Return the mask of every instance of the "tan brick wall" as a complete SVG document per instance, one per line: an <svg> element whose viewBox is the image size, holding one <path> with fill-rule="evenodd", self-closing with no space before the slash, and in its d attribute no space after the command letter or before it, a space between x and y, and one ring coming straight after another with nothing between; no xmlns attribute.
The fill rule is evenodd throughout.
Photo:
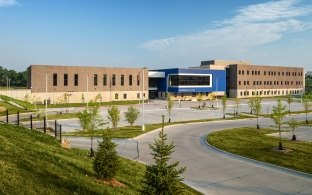
<svg viewBox="0 0 312 195"><path fill-rule="evenodd" d="M61 66L39 65L31 65L28 70L31 76L29 85L31 88L32 93L37 94L40 98L45 99L46 85L46 76L47 74L47 85L48 83L47 91L52 102L56 100L60 96L67 92L70 96L70 102L81 102L81 98L82 94L87 94L87 90L91 99L95 96L100 93L105 101L115 100L115 93L119 94L119 100L124 100L123 94L127 94L127 100L137 100L137 93L141 93L143 76L142 69L138 68L124 68L102 67L93 67L71 66ZM148 70L144 69L144 86L146 97L148 99ZM53 86L53 74L57 74L57 86ZM68 74L68 85L64 87L64 74ZM74 75L78 73L78 86L74 86ZM115 85L110 84L112 79L112 75L115 75L116 80ZM105 86L103 83L103 75L107 74L107 81ZM94 84L94 75L97 74L97 85ZM124 75L124 85L121 85L121 76ZM129 84L129 76L132 75L132 85ZM141 84L137 85L137 77L140 81Z"/></svg>

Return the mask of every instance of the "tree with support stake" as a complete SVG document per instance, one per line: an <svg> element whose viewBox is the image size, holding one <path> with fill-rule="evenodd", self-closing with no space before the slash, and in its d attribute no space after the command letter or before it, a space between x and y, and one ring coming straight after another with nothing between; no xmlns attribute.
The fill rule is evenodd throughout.
<svg viewBox="0 0 312 195"><path fill-rule="evenodd" d="M224 95L221 100L223 115L223 119L225 119L225 113L227 106L227 97L228 96Z"/></svg>
<svg viewBox="0 0 312 195"><path fill-rule="evenodd" d="M299 124L298 123L294 118L293 116L292 118L288 123L289 127L291 128L293 133L292 140L292 141L296 141L295 129L297 128Z"/></svg>
<svg viewBox="0 0 312 195"><path fill-rule="evenodd" d="M310 123L309 122L307 117L308 113L312 106L312 99L311 101L312 97L312 94L305 94L303 97L302 102L304 109L304 110L306 117L306 124Z"/></svg>
<svg viewBox="0 0 312 195"><path fill-rule="evenodd" d="M283 150L281 134L281 127L282 121L286 114L287 114L287 110L286 106L282 104L282 100L279 98L277 102L277 106L273 106L273 114L272 112L271 117L276 125L278 126L279 136L279 143L278 150Z"/></svg>
<svg viewBox="0 0 312 195"><path fill-rule="evenodd" d="M170 124L171 120L171 116L172 110L174 103L172 96L171 97L170 93L167 93L167 110L169 118L168 121Z"/></svg>
<svg viewBox="0 0 312 195"><path fill-rule="evenodd" d="M90 157L94 157L93 142L93 132L104 124L103 121L103 120L99 112L99 108L98 104L94 103L91 100L90 104L89 108L88 108L77 114L79 120L80 126L81 126L83 131L87 131L90 132L91 135L90 140L91 138Z"/></svg>
<svg viewBox="0 0 312 195"><path fill-rule="evenodd" d="M289 114L291 112L290 107L291 103L295 102L294 101L294 99L292 95L290 93L288 96L287 94L286 101L288 103L288 107L289 111L288 110Z"/></svg>
<svg viewBox="0 0 312 195"><path fill-rule="evenodd" d="M261 97L257 96L255 98L254 96L253 103L254 101L253 111L255 114L257 118L257 129L260 129L259 122L259 117L261 113L262 105L261 103L262 99Z"/></svg>

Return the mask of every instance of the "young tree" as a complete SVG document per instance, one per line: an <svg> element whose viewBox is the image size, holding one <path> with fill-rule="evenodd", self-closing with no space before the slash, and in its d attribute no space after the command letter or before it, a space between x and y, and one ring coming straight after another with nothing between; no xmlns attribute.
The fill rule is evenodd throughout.
<svg viewBox="0 0 312 195"><path fill-rule="evenodd" d="M277 106L273 106L273 114L272 112L271 117L276 125L278 126L279 136L279 145L278 149L281 150L283 150L281 134L281 124L284 117L287 113L287 109L285 105L282 104L282 100L279 98L277 102Z"/></svg>
<svg viewBox="0 0 312 195"><path fill-rule="evenodd" d="M235 98L234 101L235 106L236 110L236 114L238 114L238 110L240 106L240 99L239 98Z"/></svg>
<svg viewBox="0 0 312 195"><path fill-rule="evenodd" d="M167 110L169 117L168 121L170 124L171 120L171 114L174 103L172 96L171 97L170 93L167 93Z"/></svg>
<svg viewBox="0 0 312 195"><path fill-rule="evenodd" d="M196 98L199 103L198 109L199 108L201 107L201 103L203 99L203 97L202 93L199 93L196 97Z"/></svg>
<svg viewBox="0 0 312 195"><path fill-rule="evenodd" d="M118 108L116 107L118 106L111 106L108 110L108 116L107 116L110 121L111 121L113 129L116 130L117 130L117 127L121 117L120 116L120 112Z"/></svg>
<svg viewBox="0 0 312 195"><path fill-rule="evenodd" d="M292 141L296 141L295 129L297 128L299 124L298 123L294 118L293 116L292 118L288 123L289 127L291 128L293 133L292 140Z"/></svg>
<svg viewBox="0 0 312 195"><path fill-rule="evenodd" d="M262 104L261 105L262 98L258 96L255 96L253 102L254 102L253 111L256 115L257 119L257 129L260 129L259 122L259 115L261 114Z"/></svg>
<svg viewBox="0 0 312 195"><path fill-rule="evenodd" d="M81 102L84 103L85 103L85 97L83 93L82 92L81 98Z"/></svg>
<svg viewBox="0 0 312 195"><path fill-rule="evenodd" d="M117 144L113 143L110 135L103 135L103 139L102 142L99 142L99 146L97 151L95 155L95 158L93 162L93 169L97 176L97 178L105 180L112 180L116 175L120 167L120 162L117 154L116 149Z"/></svg>
<svg viewBox="0 0 312 195"><path fill-rule="evenodd" d="M215 94L213 92L208 95L208 99L210 100L210 105L213 109L213 106L214 108L213 103L215 99Z"/></svg>
<svg viewBox="0 0 312 195"><path fill-rule="evenodd" d="M94 104L93 105L91 101L91 106L88 108L77 114L79 120L80 126L81 126L83 131L91 132L90 133L91 135L90 140L91 138L90 157L92 157L94 156L93 143L93 132L104 124L103 121L102 116L101 116L99 111L99 107Z"/></svg>
<svg viewBox="0 0 312 195"><path fill-rule="evenodd" d="M288 104L289 114L291 112L290 109L291 102L292 104L294 100L294 99L292 95L290 94L286 96L286 101Z"/></svg>
<svg viewBox="0 0 312 195"><path fill-rule="evenodd" d="M312 104L311 100L312 96L311 94L305 94L303 97L302 102L306 116L306 124L310 123L309 122L307 117L308 113L311 108Z"/></svg>
<svg viewBox="0 0 312 195"><path fill-rule="evenodd" d="M146 172L144 176L141 191L140 189L141 194L154 195L170 195L179 194L183 192L183 188L179 187L179 182L183 180L180 176L186 169L186 167L182 167L178 169L179 163L178 161L170 164L169 165L170 157L174 151L173 141L170 145L166 144L167 136L164 132L164 115L162 115L162 129L159 134L159 139L155 139L155 143L148 145L152 151L152 155L155 160L155 164L147 165Z"/></svg>
<svg viewBox="0 0 312 195"><path fill-rule="evenodd" d="M223 118L225 118L225 114L227 105L227 97L228 96L224 95L221 100L223 114Z"/></svg>
<svg viewBox="0 0 312 195"><path fill-rule="evenodd" d="M253 97L252 96L249 100L248 104L250 109L251 109L251 113L250 111L251 115L253 112L255 102Z"/></svg>
<svg viewBox="0 0 312 195"><path fill-rule="evenodd" d="M124 114L126 121L131 125L129 126L133 126L133 125L138 118L140 113L139 109L136 108L132 106L128 107L127 113L126 111Z"/></svg>

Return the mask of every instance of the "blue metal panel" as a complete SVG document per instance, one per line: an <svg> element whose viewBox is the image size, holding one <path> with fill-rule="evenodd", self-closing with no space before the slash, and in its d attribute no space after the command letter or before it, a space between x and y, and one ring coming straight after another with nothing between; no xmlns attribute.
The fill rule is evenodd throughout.
<svg viewBox="0 0 312 195"><path fill-rule="evenodd" d="M154 70L157 71L161 71L165 72L165 78L162 78L157 81L159 81L157 85L159 91L166 92L168 89L168 92L180 93L203 92L222 91L226 92L226 71L224 70L217 70L197 69L183 69L176 68L172 69L168 69ZM212 76L212 80L211 87L181 87L171 87L167 86L167 82L168 76L168 75L172 74L195 74L193 75L200 74L211 74Z"/></svg>

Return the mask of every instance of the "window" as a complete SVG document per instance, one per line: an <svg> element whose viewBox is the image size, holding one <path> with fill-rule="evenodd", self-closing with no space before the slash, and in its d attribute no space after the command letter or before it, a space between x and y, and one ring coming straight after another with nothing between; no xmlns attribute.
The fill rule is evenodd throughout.
<svg viewBox="0 0 312 195"><path fill-rule="evenodd" d="M247 85L249 85L249 81L247 81Z"/></svg>
<svg viewBox="0 0 312 195"><path fill-rule="evenodd" d="M137 93L137 99L141 98L140 97L140 93Z"/></svg>
<svg viewBox="0 0 312 195"><path fill-rule="evenodd" d="M241 85L241 81L239 81L239 85Z"/></svg>
<svg viewBox="0 0 312 195"><path fill-rule="evenodd" d="M121 86L124 86L124 75L121 75Z"/></svg>
<svg viewBox="0 0 312 195"><path fill-rule="evenodd" d="M253 85L256 85L256 81L253 81Z"/></svg>
<svg viewBox="0 0 312 195"><path fill-rule="evenodd" d="M94 86L97 86L98 82L98 75L96 74L94 74Z"/></svg>
<svg viewBox="0 0 312 195"><path fill-rule="evenodd" d="M196 97L196 92L192 92L192 97Z"/></svg>
<svg viewBox="0 0 312 195"><path fill-rule="evenodd" d="M125 99L127 99L127 94L125 92L123 95L124 100Z"/></svg>
<svg viewBox="0 0 312 195"><path fill-rule="evenodd" d="M170 75L169 80L169 85L172 86L210 86L210 79L211 79L210 75Z"/></svg>
<svg viewBox="0 0 312 195"><path fill-rule="evenodd" d="M242 70L242 75L244 75L244 70Z"/></svg>
<svg viewBox="0 0 312 195"><path fill-rule="evenodd" d="M252 75L254 75L254 71L252 71Z"/></svg>
<svg viewBox="0 0 312 195"><path fill-rule="evenodd" d="M244 81L244 85L246 85L246 81Z"/></svg>
<svg viewBox="0 0 312 195"><path fill-rule="evenodd" d="M64 74L64 86L68 86L68 74Z"/></svg>
<svg viewBox="0 0 312 195"><path fill-rule="evenodd" d="M137 75L137 84L139 87L140 83L140 75Z"/></svg>
<svg viewBox="0 0 312 195"><path fill-rule="evenodd" d="M247 70L247 75L249 75L249 70Z"/></svg>
<svg viewBox="0 0 312 195"><path fill-rule="evenodd" d="M104 74L103 77L103 86L107 86L107 74Z"/></svg>
<svg viewBox="0 0 312 195"><path fill-rule="evenodd" d="M112 76L112 86L115 86L116 84L116 75L114 73Z"/></svg>
<svg viewBox="0 0 312 195"><path fill-rule="evenodd" d="M55 72L53 75L53 86L57 86L57 74Z"/></svg>
<svg viewBox="0 0 312 195"><path fill-rule="evenodd" d="M239 70L239 75L241 75L241 70Z"/></svg>
<svg viewBox="0 0 312 195"><path fill-rule="evenodd" d="M118 99L118 93L115 93L115 99Z"/></svg>
<svg viewBox="0 0 312 195"><path fill-rule="evenodd" d="M266 75L266 71L264 71L264 75Z"/></svg>
<svg viewBox="0 0 312 195"><path fill-rule="evenodd" d="M78 74L74 74L74 86L78 86L78 78L79 80Z"/></svg>
<svg viewBox="0 0 312 195"><path fill-rule="evenodd" d="M129 86L132 86L132 75L129 75Z"/></svg>
<svg viewBox="0 0 312 195"><path fill-rule="evenodd" d="M260 71L258 71L258 75L260 75Z"/></svg>

